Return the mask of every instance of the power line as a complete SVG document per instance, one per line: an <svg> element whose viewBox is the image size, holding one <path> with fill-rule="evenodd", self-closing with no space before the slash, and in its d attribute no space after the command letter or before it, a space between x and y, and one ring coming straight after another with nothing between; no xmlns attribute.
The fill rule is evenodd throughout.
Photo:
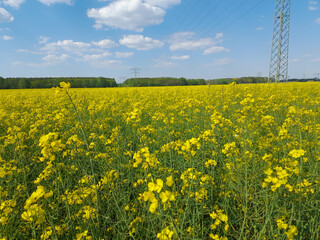
<svg viewBox="0 0 320 240"><path fill-rule="evenodd" d="M200 38L207 34L209 28L210 28L210 32L213 32L214 29L218 29L216 28L223 23L225 23L228 19L233 19L232 20L228 23L222 26L217 32L220 32L225 31L225 30L250 12L254 10L257 7L263 2L266 0L260 0L260 1L255 4L255 5L248 9L247 9L242 13L235 18L232 18L232 16L236 15L236 13L240 11L240 10L244 5L243 3L247 1L242 1L239 5L230 12L223 18L219 21L215 21L210 24L207 25L203 28L199 30L203 32L203 33L200 37ZM216 18L220 17L223 14L230 8L225 8L224 11L220 12L220 13Z"/></svg>
<svg viewBox="0 0 320 240"><path fill-rule="evenodd" d="M212 15L212 11L218 7L224 0L219 0L221 1L216 2L216 4L212 6L212 7L208 9L209 11L204 15L200 19L197 23L198 24L193 25L193 27L189 28L189 31L191 31L201 24L208 16Z"/></svg>
<svg viewBox="0 0 320 240"><path fill-rule="evenodd" d="M198 4L202 2L202 0L195 0L194 3L187 13L188 14L183 15L179 22L175 27L173 32L176 32L181 24L187 20L185 19L190 19L189 16L194 10L197 6Z"/></svg>
<svg viewBox="0 0 320 240"><path fill-rule="evenodd" d="M232 6L234 5L230 4L221 11L219 13L217 16L214 16L216 20L218 20L220 16L221 16L227 12L228 12L228 10L232 8ZM223 22L227 18L223 18L219 21L214 21L213 20L211 24L206 25L203 29L207 29L213 26L212 25L212 23L214 24L214 25L218 25ZM239 6L243 6L242 2L228 15L230 15L235 12L241 7Z"/></svg>
<svg viewBox="0 0 320 240"><path fill-rule="evenodd" d="M204 10L208 9L209 4L213 2L211 0L207 0L206 4L204 4L200 10L200 12L198 8L197 10L193 9L193 16L200 16L203 12ZM194 17L190 17L187 19L189 20L184 22L188 24L184 24L186 25L181 29L180 30L181 32L186 31L187 28L189 32L190 30L190 24L192 27L193 23L198 19ZM197 1L201 2L199 0Z"/></svg>
<svg viewBox="0 0 320 240"><path fill-rule="evenodd" d="M228 24L218 31L220 32L225 30L234 23L239 20L246 15L252 11L257 7L263 2L266 0L261 0L252 7L243 13L235 19L233 20Z"/></svg>

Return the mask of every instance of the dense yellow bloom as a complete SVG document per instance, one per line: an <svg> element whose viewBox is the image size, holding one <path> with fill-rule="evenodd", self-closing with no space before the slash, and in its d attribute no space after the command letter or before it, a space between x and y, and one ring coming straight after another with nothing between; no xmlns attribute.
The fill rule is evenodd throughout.
<svg viewBox="0 0 320 240"><path fill-rule="evenodd" d="M276 220L278 228L281 229L287 229L288 228L288 224L287 224L282 220L284 219L278 219Z"/></svg>
<svg viewBox="0 0 320 240"><path fill-rule="evenodd" d="M76 235L76 239L74 240L84 240L82 239L88 240L92 240L92 237L90 236L88 236L88 230L85 231Z"/></svg>
<svg viewBox="0 0 320 240"><path fill-rule="evenodd" d="M171 187L174 183L172 175L166 178L166 185L169 187Z"/></svg>
<svg viewBox="0 0 320 240"><path fill-rule="evenodd" d="M37 204L32 204L31 206L26 209L26 211L25 211L21 214L21 218L27 222L32 223L34 220L37 225L43 224L41 223L45 222L45 212L42 207Z"/></svg>
<svg viewBox="0 0 320 240"><path fill-rule="evenodd" d="M162 203L166 203L168 201L175 201L175 197L174 193L171 192L167 190L165 192L161 192L159 196L160 196Z"/></svg>
<svg viewBox="0 0 320 240"><path fill-rule="evenodd" d="M16 201L14 200L8 200L1 202L0 207L0 223L1 225L5 225L8 224L8 220L9 216L13 211L15 206L16 206Z"/></svg>
<svg viewBox="0 0 320 240"><path fill-rule="evenodd" d="M83 216L81 217L85 220L88 220L96 217L96 209L89 206L85 206L75 215L78 216Z"/></svg>
<svg viewBox="0 0 320 240"><path fill-rule="evenodd" d="M217 162L215 160L211 159L210 159L205 162L205 166L208 168L211 166L216 166L217 164Z"/></svg>
<svg viewBox="0 0 320 240"><path fill-rule="evenodd" d="M41 240L44 240L49 239L52 234L52 229L49 225L49 227L45 228L43 232L40 237Z"/></svg>
<svg viewBox="0 0 320 240"><path fill-rule="evenodd" d="M152 192L155 191L159 193L160 193L163 187L163 181L162 179L158 179L157 178L156 183L152 182L149 182L148 185L148 190Z"/></svg>
<svg viewBox="0 0 320 240"><path fill-rule="evenodd" d="M297 150L296 149L291 151L290 151L288 155L294 158L298 158L302 156L305 156L303 155L307 152L301 149Z"/></svg>
<svg viewBox="0 0 320 240"><path fill-rule="evenodd" d="M72 85L68 82L69 83L65 82L60 82L60 88L67 89L69 89L71 86Z"/></svg>
<svg viewBox="0 0 320 240"><path fill-rule="evenodd" d="M40 198L44 197L45 198L51 197L53 194L53 192L51 191L47 193L46 192L44 187L42 186L37 186L37 187L36 191L31 194L31 195L26 201L24 208L27 209L33 204L37 202Z"/></svg>
<svg viewBox="0 0 320 240"><path fill-rule="evenodd" d="M211 239L216 240L226 240L229 238L225 237L219 237L219 235L210 233L210 235L209 235Z"/></svg>
<svg viewBox="0 0 320 240"><path fill-rule="evenodd" d="M290 240L294 239L294 235L295 236L298 234L296 226L292 225L287 225L289 224L285 223L284 218L281 218L276 220L278 228L281 230L288 230L284 232L287 236L288 239Z"/></svg>
<svg viewBox="0 0 320 240"><path fill-rule="evenodd" d="M174 234L174 231L170 230L169 227L165 227L167 228L164 228L161 232L157 234L157 238L160 240L171 240Z"/></svg>
<svg viewBox="0 0 320 240"><path fill-rule="evenodd" d="M294 239L294 235L295 237L298 233L296 226L290 225L289 228L285 233L287 235L288 239L289 240L290 240Z"/></svg>
<svg viewBox="0 0 320 240"><path fill-rule="evenodd" d="M145 192L143 194L143 200L146 201L151 201L156 198L155 197L155 196L153 192L149 191Z"/></svg>
<svg viewBox="0 0 320 240"><path fill-rule="evenodd" d="M152 154L150 153L148 148L142 148L134 154L133 159L134 161L132 165L135 169L136 168L141 164L143 169L151 168L155 167L159 165L159 162L155 154Z"/></svg>
<svg viewBox="0 0 320 240"><path fill-rule="evenodd" d="M157 199L155 197L152 201L151 199L151 203L149 207L149 211L152 213L154 213L158 207L159 205L159 203Z"/></svg>
<svg viewBox="0 0 320 240"><path fill-rule="evenodd" d="M219 207L217 206L215 206L211 214L210 212L210 217L214 220L215 220L214 224L211 224L211 229L213 229L213 230L217 228L217 225L218 227L220 223L225 223L224 230L227 231L229 227L228 221L228 217L224 212L223 210L219 209Z"/></svg>

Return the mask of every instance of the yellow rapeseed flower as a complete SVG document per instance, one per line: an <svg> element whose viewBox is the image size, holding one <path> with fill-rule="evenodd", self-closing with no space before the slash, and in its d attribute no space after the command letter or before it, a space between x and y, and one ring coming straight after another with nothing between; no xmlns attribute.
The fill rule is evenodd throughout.
<svg viewBox="0 0 320 240"><path fill-rule="evenodd" d="M297 149L290 151L288 155L294 158L298 158L302 156L305 156L303 155L307 152L301 149L295 150Z"/></svg>

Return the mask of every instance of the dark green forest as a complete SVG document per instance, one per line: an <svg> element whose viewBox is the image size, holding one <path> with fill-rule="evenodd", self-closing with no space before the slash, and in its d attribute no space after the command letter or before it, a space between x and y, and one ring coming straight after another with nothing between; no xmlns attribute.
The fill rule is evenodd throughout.
<svg viewBox="0 0 320 240"><path fill-rule="evenodd" d="M59 82L69 82L73 88L95 88L112 87L116 87L118 86L114 78L94 77L84 77L86 78L78 77L73 77L69 78L65 77L53 78L4 78L0 77L0 89L17 89L40 88L50 88L59 86Z"/></svg>
<svg viewBox="0 0 320 240"><path fill-rule="evenodd" d="M167 78L163 77L161 78L132 78L128 79L122 83L122 86L127 87L136 87L157 86L177 86L196 85L205 85L207 84L205 80L203 79L195 79L175 78Z"/></svg>

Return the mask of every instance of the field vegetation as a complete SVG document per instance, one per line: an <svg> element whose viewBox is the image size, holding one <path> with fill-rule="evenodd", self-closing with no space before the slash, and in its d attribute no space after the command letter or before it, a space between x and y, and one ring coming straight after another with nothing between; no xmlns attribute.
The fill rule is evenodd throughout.
<svg viewBox="0 0 320 240"><path fill-rule="evenodd" d="M70 88L70 84L62 82L58 88L41 90L0 90L0 240L19 239L158 239L162 240L177 239L320 239L320 83L259 84L241 85L133 88L79 89Z"/></svg>

